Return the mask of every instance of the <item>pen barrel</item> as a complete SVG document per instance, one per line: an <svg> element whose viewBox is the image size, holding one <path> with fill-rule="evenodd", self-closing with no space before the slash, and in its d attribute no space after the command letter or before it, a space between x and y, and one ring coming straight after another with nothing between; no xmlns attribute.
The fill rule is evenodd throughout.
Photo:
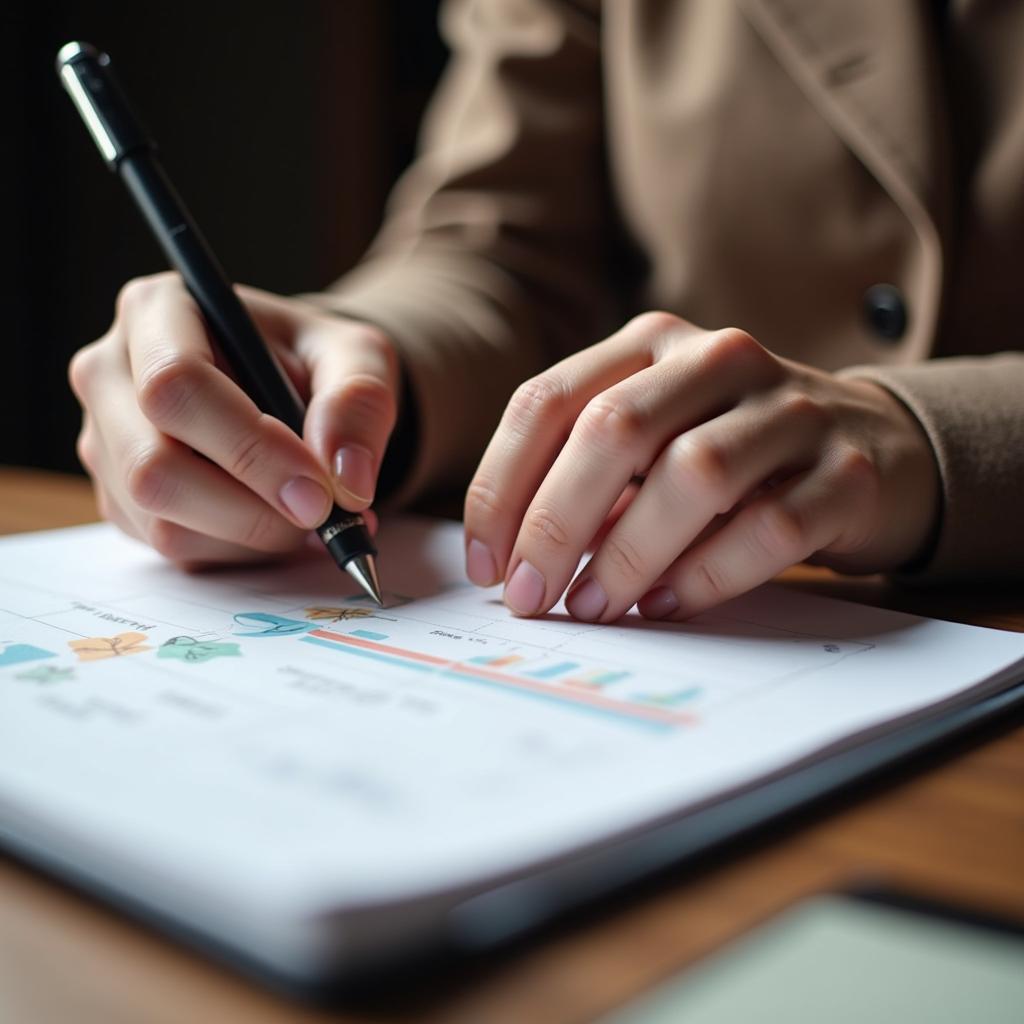
<svg viewBox="0 0 1024 1024"><path fill-rule="evenodd" d="M261 410L282 421L301 437L303 433L304 405L290 379L260 334L249 314L229 283L215 256L157 161L149 151L124 157L118 165L118 172L133 195L169 261L181 275L187 287L200 309L213 337L243 389Z"/></svg>

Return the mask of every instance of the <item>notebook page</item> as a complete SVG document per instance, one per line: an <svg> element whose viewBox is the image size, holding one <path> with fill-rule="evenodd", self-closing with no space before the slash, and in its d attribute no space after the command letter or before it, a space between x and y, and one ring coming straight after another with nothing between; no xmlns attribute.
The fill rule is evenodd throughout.
<svg viewBox="0 0 1024 1024"><path fill-rule="evenodd" d="M516 620L501 604L499 590L481 591L464 583L460 527L409 518L386 525L378 541L387 608L375 609L325 557L283 565L188 576L105 524L0 541L0 813L26 813L49 830L162 881L240 905L278 906L297 913L390 900L497 877L633 827L769 773L864 729L958 695L1024 658L1024 636L927 620L766 587L684 624L647 623L633 614L612 627L575 623L559 608L541 620Z"/></svg>

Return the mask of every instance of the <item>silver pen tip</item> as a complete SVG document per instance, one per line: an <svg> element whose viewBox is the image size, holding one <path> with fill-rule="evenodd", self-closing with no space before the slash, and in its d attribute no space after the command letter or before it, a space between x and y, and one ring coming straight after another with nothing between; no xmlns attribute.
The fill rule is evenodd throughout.
<svg viewBox="0 0 1024 1024"><path fill-rule="evenodd" d="M383 608L384 604L374 558L370 555L357 555L346 562L344 568L349 574L360 586L364 592L374 600L379 607Z"/></svg>

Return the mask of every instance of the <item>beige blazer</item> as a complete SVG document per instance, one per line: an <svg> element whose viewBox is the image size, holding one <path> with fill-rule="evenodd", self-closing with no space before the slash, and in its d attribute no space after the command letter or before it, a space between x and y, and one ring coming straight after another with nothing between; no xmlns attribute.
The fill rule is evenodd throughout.
<svg viewBox="0 0 1024 1024"><path fill-rule="evenodd" d="M378 324L392 335L404 355L420 411L420 446L405 496L467 480L514 386L552 362L601 338L637 311L661 307L708 327L739 325L779 355L881 381L917 415L933 442L942 474L944 499L940 537L924 572L927 576L1024 574L1024 1L995 0L876 0L463 0L446 6L442 23L454 55L425 122L420 158L394 191L385 225L363 264L316 301Z"/></svg>

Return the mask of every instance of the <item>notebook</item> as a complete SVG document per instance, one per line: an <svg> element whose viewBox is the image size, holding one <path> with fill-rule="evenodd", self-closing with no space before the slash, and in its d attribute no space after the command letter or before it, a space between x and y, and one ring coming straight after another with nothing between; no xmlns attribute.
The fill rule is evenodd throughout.
<svg viewBox="0 0 1024 1024"><path fill-rule="evenodd" d="M104 524L0 540L0 843L19 856L266 977L301 986L351 976L440 945L472 949L503 941L557 912L836 784L948 730L958 714L1005 696L1024 675L1024 635L943 622L816 597L771 584L683 624L650 623L631 613L614 626L576 623L560 607L536 621L512 617L498 590L478 590L464 581L459 525L406 517L385 524L378 539L386 608L372 606L327 558L314 554L286 564L188 575Z"/></svg>

